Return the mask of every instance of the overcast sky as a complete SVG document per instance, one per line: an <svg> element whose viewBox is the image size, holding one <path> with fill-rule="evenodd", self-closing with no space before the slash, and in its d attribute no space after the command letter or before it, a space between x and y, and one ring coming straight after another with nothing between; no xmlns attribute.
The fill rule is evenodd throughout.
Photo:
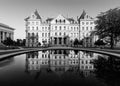
<svg viewBox="0 0 120 86"><path fill-rule="evenodd" d="M79 17L84 9L90 16L94 18L95 17L101 12L103 12L110 9L111 8L120 7L120 0L0 0L0 23L3 23L8 25L16 29L15 32L14 38L16 39L20 38L21 39L25 38L25 24L24 19L28 16L36 9L37 9L40 15L43 19L46 19L48 17L55 17L59 14L63 14L65 16L72 17L76 19L78 15Z"/></svg>

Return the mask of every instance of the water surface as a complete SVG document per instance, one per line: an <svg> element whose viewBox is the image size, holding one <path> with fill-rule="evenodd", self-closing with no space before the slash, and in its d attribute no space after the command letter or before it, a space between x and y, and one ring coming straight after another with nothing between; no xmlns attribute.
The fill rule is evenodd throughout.
<svg viewBox="0 0 120 86"><path fill-rule="evenodd" d="M116 57L106 55L90 52L83 51L65 50L50 50L48 51L43 51L28 53L12 57L8 59L1 61L0 62L0 86L8 85L9 86L19 86L17 85L24 86L39 86L50 85L54 86L71 85L75 86L79 84L79 86L120 86L120 59Z"/></svg>

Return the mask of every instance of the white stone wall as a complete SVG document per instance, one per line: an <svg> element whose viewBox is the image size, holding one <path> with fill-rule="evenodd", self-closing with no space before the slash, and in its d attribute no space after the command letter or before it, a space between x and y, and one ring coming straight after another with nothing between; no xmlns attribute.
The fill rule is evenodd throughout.
<svg viewBox="0 0 120 86"><path fill-rule="evenodd" d="M71 41L72 40L74 41L75 38L79 39L79 37L81 41L84 37L89 37L91 33L91 31L94 31L95 24L94 23L94 19L91 18L86 15L84 19L80 19L80 26L77 20L76 22L73 18L73 21L71 17L71 21L69 17L69 19L64 17L65 16L59 15L55 18L54 18L50 21L48 22L50 23L42 22L42 19L36 19L36 15L35 14L31 14L30 18L26 21L26 37L28 33L36 33L34 34L38 33L38 42L42 43L40 44L43 45L43 41L46 41L46 44L49 44L50 38L53 37L60 37L69 36ZM28 44L28 40L27 43L25 44Z"/></svg>

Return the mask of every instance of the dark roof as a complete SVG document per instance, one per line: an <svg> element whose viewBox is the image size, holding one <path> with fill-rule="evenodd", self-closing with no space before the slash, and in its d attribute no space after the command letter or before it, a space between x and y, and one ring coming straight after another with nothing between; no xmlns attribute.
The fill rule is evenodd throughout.
<svg viewBox="0 0 120 86"><path fill-rule="evenodd" d="M48 18L46 19L47 23L48 21L52 21L54 19L52 18Z"/></svg>
<svg viewBox="0 0 120 86"><path fill-rule="evenodd" d="M8 26L8 25L1 23L0 22L0 26L6 28L13 30L16 30L13 28Z"/></svg>
<svg viewBox="0 0 120 86"><path fill-rule="evenodd" d="M36 15L36 19L41 19L41 18L37 10L35 10L34 14ZM26 18L25 19L26 22L30 17L30 16Z"/></svg>
<svg viewBox="0 0 120 86"><path fill-rule="evenodd" d="M36 15L37 19L41 19L41 18L37 10L33 13Z"/></svg>
<svg viewBox="0 0 120 86"><path fill-rule="evenodd" d="M86 13L83 9L83 11L79 19L84 19L84 18L86 14Z"/></svg>
<svg viewBox="0 0 120 86"><path fill-rule="evenodd" d="M67 20L71 22L72 21L76 21L72 18L67 18Z"/></svg>
<svg viewBox="0 0 120 86"><path fill-rule="evenodd" d="M78 18L80 19L84 19L87 14L85 11L84 9L80 17ZM94 19L92 17L88 16L90 19Z"/></svg>

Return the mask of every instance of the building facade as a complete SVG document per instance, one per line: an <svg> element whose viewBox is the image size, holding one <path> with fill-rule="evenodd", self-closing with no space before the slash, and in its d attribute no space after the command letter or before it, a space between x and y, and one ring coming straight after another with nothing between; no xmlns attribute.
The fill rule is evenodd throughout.
<svg viewBox="0 0 120 86"><path fill-rule="evenodd" d="M25 19L26 27L26 46L29 47L35 47L41 45L45 45L50 44L52 46L66 46L73 42L76 39L81 40L85 38L85 37L89 37L91 33L91 31L93 31L95 26L94 21L94 19L87 15L85 11L84 10L80 17L76 18L78 19L76 20L72 18L65 17L62 15L61 14L54 18L48 18L44 21L42 21L42 19L39 14L37 10L30 15L30 16Z"/></svg>
<svg viewBox="0 0 120 86"><path fill-rule="evenodd" d="M15 29L10 27L7 25L0 23L0 43L8 38L11 38L13 41L14 37L14 31Z"/></svg>

